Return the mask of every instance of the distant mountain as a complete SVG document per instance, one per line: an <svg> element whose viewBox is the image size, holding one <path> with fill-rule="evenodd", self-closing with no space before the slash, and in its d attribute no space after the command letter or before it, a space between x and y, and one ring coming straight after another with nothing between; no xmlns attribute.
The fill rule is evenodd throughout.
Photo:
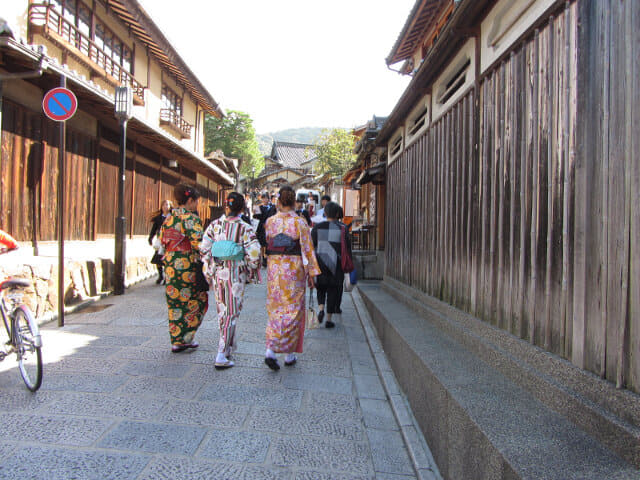
<svg viewBox="0 0 640 480"><path fill-rule="evenodd" d="M263 155L270 155L272 146L274 140L278 141L287 142L307 144L313 144L324 128L316 127L305 127L303 128L294 128L263 134L257 134L256 136L260 150Z"/></svg>

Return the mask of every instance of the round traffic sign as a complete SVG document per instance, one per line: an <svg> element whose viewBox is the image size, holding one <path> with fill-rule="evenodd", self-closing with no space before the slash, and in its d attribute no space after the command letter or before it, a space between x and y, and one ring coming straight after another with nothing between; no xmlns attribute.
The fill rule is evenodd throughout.
<svg viewBox="0 0 640 480"><path fill-rule="evenodd" d="M63 87L57 87L46 93L43 99L43 109L45 114L54 121L63 121L67 120L73 116L77 109L77 100L73 92Z"/></svg>

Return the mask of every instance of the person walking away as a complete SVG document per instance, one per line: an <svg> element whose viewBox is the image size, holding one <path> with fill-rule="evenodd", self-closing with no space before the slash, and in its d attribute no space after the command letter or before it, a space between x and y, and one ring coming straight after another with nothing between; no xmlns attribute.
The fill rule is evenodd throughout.
<svg viewBox="0 0 640 480"><path fill-rule="evenodd" d="M256 214L254 214L254 218L257 218L259 222L256 231L257 237L262 249L262 259L263 267L266 267L266 248L267 244L265 230L265 224L268 218L269 218L277 213L275 206L269 200L269 194L265 191L261 196L261 203L259 206Z"/></svg>
<svg viewBox="0 0 640 480"><path fill-rule="evenodd" d="M195 334L208 308L208 292L197 289L197 269L202 268L199 249L203 233L202 222L196 211L200 194L195 188L184 184L180 184L175 187L174 192L178 205L165 220L161 232L162 243L165 248L165 266L164 273L167 284L166 288L169 322L169 330L173 353L200 346L194 340Z"/></svg>
<svg viewBox="0 0 640 480"><path fill-rule="evenodd" d="M341 206L334 202L328 202L324 209L327 219L313 227L311 235L321 273L315 280L317 291L317 299L319 307L318 320L322 322L325 315L325 309L327 315L326 328L333 328L335 324L333 319L341 313L341 302L344 279L344 274L341 264L343 254L351 254L351 244L347 232L338 221ZM347 252L343 252L342 245L342 235L346 235Z"/></svg>
<svg viewBox="0 0 640 480"><path fill-rule="evenodd" d="M245 204L244 196L236 192L231 192L227 197L225 205L225 215L212 222L205 231L200 249L205 266L205 274L214 291L219 325L219 338L218 351L215 363L215 369L226 369L234 366L234 362L229 357L236 348L236 332L237 322L242 308L245 285L250 280L259 283L260 255L260 245L252 227L241 219ZM221 258L213 255L229 247L229 242L235 243L231 247L237 250L236 257L232 257L233 251Z"/></svg>
<svg viewBox="0 0 640 480"><path fill-rule="evenodd" d="M156 265L158 273L158 278L155 284L159 284L164 281L163 274L163 253L161 249L154 246L154 237L157 237L156 243L159 248L160 244L159 233L165 220L170 213L172 205L170 200L164 200L161 205L160 209L152 213L151 216L152 227L148 239L149 245L153 246L156 250L151 260L151 263Z"/></svg>
<svg viewBox="0 0 640 480"><path fill-rule="evenodd" d="M311 221L309 213L305 208L304 210L304 205L303 198L299 197L296 200L296 207L295 212L300 216L304 218L309 226L311 226Z"/></svg>
<svg viewBox="0 0 640 480"><path fill-rule="evenodd" d="M295 193L292 187L286 185L280 189L278 202L279 212L266 222L267 254L268 259L267 274L267 304L268 322L266 330L266 343L265 364L274 371L279 369L276 353L285 353L285 366L292 366L297 360L295 353L302 353L305 323L305 282L313 289L315 277L321 273L313 249L309 228L304 219L294 212Z"/></svg>
<svg viewBox="0 0 640 480"><path fill-rule="evenodd" d="M315 214L311 218L312 224L318 224L326 220L325 209L327 203L331 201L330 195L323 195L320 200L321 208L317 210Z"/></svg>

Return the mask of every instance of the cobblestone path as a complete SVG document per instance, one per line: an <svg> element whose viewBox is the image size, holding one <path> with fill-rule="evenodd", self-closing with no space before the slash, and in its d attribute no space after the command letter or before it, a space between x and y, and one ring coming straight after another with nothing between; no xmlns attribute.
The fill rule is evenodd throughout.
<svg viewBox="0 0 640 480"><path fill-rule="evenodd" d="M328 480L355 479L408 480L416 477L350 295L345 295L343 321L333 330L322 328L307 333L304 352L296 365L273 372L263 364L265 323L265 285L248 287L245 308L239 321L239 348L233 369L218 371L213 368L217 342L217 323L211 309L196 337L201 346L197 350L178 354L170 353L163 288L149 280L129 289L124 297L107 297L86 310L67 316L64 329L49 323L43 330L45 365L43 388L34 395L25 389L12 356L0 364L0 479L81 479L231 479Z"/></svg>

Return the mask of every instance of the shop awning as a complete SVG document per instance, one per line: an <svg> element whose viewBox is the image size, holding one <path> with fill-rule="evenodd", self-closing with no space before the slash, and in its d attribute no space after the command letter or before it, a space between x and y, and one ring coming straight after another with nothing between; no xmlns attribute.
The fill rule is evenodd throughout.
<svg viewBox="0 0 640 480"><path fill-rule="evenodd" d="M384 175L386 170L386 162L381 162L371 167L364 170L355 182L359 184L363 185L370 182L379 183L383 183L384 179Z"/></svg>

